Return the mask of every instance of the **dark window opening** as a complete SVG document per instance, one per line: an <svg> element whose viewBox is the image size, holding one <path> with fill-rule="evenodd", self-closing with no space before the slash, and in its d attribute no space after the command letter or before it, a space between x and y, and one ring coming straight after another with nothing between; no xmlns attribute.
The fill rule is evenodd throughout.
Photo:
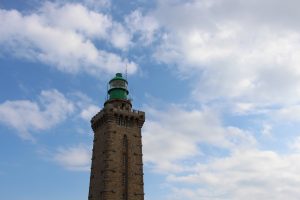
<svg viewBox="0 0 300 200"><path fill-rule="evenodd" d="M123 195L123 200L128 200L128 140L126 135L124 135L122 143L123 143L123 149L122 147L123 152L122 161L122 169L123 167L122 174L122 180L123 192L122 197Z"/></svg>

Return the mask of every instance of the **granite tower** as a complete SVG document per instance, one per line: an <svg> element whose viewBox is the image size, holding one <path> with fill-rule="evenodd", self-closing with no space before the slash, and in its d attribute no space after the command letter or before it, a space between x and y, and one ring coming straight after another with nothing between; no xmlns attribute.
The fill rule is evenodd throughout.
<svg viewBox="0 0 300 200"><path fill-rule="evenodd" d="M91 119L91 125L94 132L92 159L89 192L88 200L144 200L143 168L142 151L142 142L141 129L145 120L145 113L141 111L133 110L131 102L128 97L128 84L127 80L123 78L121 73L117 73L115 77L109 81L108 94L108 98L104 104L104 108Z"/></svg>

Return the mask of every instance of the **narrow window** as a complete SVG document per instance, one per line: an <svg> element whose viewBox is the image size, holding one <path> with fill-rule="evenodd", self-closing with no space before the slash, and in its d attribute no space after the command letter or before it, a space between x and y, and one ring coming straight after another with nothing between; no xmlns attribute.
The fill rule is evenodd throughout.
<svg viewBox="0 0 300 200"><path fill-rule="evenodd" d="M123 139L123 143L122 154L123 152L122 161L122 169L123 167L122 173L122 177L123 195L123 200L128 200L128 140L126 135L124 135Z"/></svg>
<svg viewBox="0 0 300 200"><path fill-rule="evenodd" d="M122 126L125 126L125 120L127 119L123 118L122 122Z"/></svg>
<svg viewBox="0 0 300 200"><path fill-rule="evenodd" d="M122 118L123 117L119 116L119 120L118 124L121 125Z"/></svg>

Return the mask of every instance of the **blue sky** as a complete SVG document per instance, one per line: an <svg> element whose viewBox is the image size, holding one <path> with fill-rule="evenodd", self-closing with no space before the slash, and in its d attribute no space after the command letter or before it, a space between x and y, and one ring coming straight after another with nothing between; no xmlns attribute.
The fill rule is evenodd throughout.
<svg viewBox="0 0 300 200"><path fill-rule="evenodd" d="M47 1L29 0L25 1L1 0L0 8L0 199L21 200L86 200L88 195L91 148L93 136L89 119L102 108L106 95L106 83L118 72L124 73L127 65L130 94L135 108L146 112L146 121L143 128L143 144L146 200L241 200L280 200L285 199L296 200L300 199L300 137L299 133L300 109L300 65L299 2L294 0L283 1L277 0L250 1L232 0L160 0L150 1L140 0L131 2L110 0Z"/></svg>

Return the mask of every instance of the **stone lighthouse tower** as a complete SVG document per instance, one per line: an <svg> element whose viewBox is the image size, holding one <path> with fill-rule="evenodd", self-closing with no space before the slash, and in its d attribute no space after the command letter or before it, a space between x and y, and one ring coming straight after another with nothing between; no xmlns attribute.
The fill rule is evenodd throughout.
<svg viewBox="0 0 300 200"><path fill-rule="evenodd" d="M91 170L89 192L88 200L144 200L144 195L143 171L142 150L141 129L145 120L145 112L133 110L131 102L128 98L127 80L123 78L121 73L117 73L115 77L109 81L108 95L108 99L104 104L104 108L91 119L91 125L94 132L94 137Z"/></svg>

